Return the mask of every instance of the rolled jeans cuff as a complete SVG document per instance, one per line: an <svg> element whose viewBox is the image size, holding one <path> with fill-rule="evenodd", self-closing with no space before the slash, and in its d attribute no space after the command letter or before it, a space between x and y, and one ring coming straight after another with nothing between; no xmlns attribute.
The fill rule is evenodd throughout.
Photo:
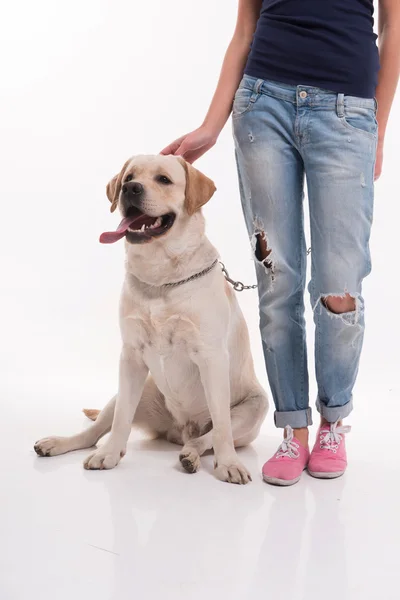
<svg viewBox="0 0 400 600"><path fill-rule="evenodd" d="M280 428L284 428L288 425L295 429L307 427L312 425L312 412L310 407L306 409L293 411L275 411L274 416L275 423L276 427Z"/></svg>
<svg viewBox="0 0 400 600"><path fill-rule="evenodd" d="M328 423L334 423L345 418L352 412L353 408L353 399L351 398L349 402L344 405L335 407L329 407L324 404L323 401L317 398L316 405L317 410Z"/></svg>

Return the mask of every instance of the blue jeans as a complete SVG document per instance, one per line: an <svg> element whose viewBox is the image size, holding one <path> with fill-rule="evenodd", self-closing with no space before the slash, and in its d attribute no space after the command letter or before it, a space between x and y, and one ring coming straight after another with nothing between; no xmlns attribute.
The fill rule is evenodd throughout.
<svg viewBox="0 0 400 600"><path fill-rule="evenodd" d="M373 211L373 184L377 137L376 100L351 97L303 85L293 86L244 76L235 97L232 117L242 206L255 257L259 291L260 327L267 372L276 408L275 422L278 427L290 426L300 428L311 424L304 311L304 295L307 257L303 214L304 176L307 181L311 225L312 273L309 287L315 322L315 359L318 390L317 409L329 423L347 417L352 409L352 392L358 370L364 331L364 301L361 294L362 280L371 270L369 242ZM331 311L324 299L330 296L344 297L347 293L355 299L355 311L339 314Z"/></svg>

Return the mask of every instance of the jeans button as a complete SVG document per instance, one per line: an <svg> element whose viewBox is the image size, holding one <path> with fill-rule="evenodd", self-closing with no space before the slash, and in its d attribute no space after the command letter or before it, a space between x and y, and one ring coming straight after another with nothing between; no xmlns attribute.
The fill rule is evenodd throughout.
<svg viewBox="0 0 400 600"><path fill-rule="evenodd" d="M299 94L302 99L305 99L307 96L307 92L305 91L301 91L300 94Z"/></svg>

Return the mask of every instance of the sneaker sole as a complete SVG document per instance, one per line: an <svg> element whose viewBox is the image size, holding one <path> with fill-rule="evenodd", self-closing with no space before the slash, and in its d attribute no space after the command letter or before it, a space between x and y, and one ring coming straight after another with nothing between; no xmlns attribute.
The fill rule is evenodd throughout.
<svg viewBox="0 0 400 600"><path fill-rule="evenodd" d="M292 480L282 480L282 479L265 476L263 474L263 478L266 483L277 486L289 486L293 485L299 481L301 477L301 475L298 477Z"/></svg>
<svg viewBox="0 0 400 600"><path fill-rule="evenodd" d="M328 479L333 479L341 477L345 472L346 471L334 472L325 472L327 473L321 472L315 472L308 470L309 475L315 478Z"/></svg>

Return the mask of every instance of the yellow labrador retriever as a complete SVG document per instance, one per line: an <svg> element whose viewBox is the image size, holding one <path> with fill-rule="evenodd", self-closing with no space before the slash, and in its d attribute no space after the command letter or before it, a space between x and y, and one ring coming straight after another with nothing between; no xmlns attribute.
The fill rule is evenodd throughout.
<svg viewBox="0 0 400 600"><path fill-rule="evenodd" d="M215 456L215 474L220 480L241 484L251 480L250 474L238 458L234 447L247 445L256 438L268 407L267 397L255 375L246 324L233 291L225 280L218 263L217 251L206 237L201 207L214 195L215 187L211 180L181 159L171 156L137 156L127 161L119 174L108 183L107 192L112 212L118 207L124 217L116 231L102 234L99 241L110 244L125 237L126 247L126 271L120 306L120 324L122 339L118 392L101 411L91 410L84 411L94 422L88 429L74 436L44 438L34 445L39 456L52 456L92 446L111 429L111 433L106 442L88 456L84 463L85 469L112 469L124 455L132 424L182 446L180 460L185 470L192 473L200 468L200 455L213 448Z"/></svg>

